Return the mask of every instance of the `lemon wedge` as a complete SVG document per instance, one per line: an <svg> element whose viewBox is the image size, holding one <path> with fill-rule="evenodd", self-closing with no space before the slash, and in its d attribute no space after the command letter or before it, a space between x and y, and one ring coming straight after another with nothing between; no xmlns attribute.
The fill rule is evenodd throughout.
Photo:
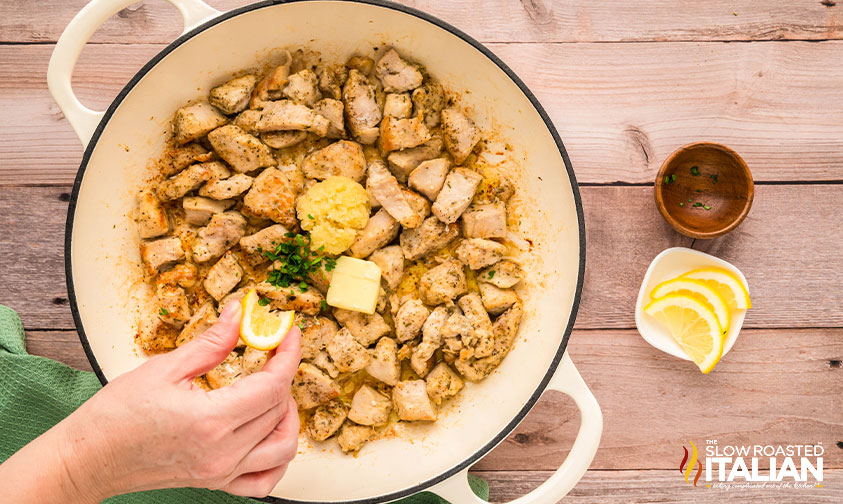
<svg viewBox="0 0 843 504"><path fill-rule="evenodd" d="M693 270L680 276L680 278L687 278L700 280L705 282L711 287L718 291L726 302L730 309L747 309L751 308L751 301L746 287L740 279L733 273L721 268L711 267Z"/></svg>
<svg viewBox="0 0 843 504"><path fill-rule="evenodd" d="M681 277L670 280L661 283L654 288L650 295L652 299L658 299L670 293L674 293L690 295L694 297L705 304L713 310L722 328L723 334L728 332L731 317L728 305L721 294L706 282L702 280Z"/></svg>
<svg viewBox="0 0 843 504"><path fill-rule="evenodd" d="M295 311L285 311L281 312L271 311L269 306L262 306L258 295L255 289L251 289L244 298L242 302L242 317L240 327L240 337L247 346L263 351L271 350L277 347L291 328L294 322Z"/></svg>
<svg viewBox="0 0 843 504"><path fill-rule="evenodd" d="M672 293L652 301L642 310L647 314L655 318L665 325L686 353L698 366L703 373L709 373L721 358L723 349L722 329L713 310L691 295Z"/></svg>

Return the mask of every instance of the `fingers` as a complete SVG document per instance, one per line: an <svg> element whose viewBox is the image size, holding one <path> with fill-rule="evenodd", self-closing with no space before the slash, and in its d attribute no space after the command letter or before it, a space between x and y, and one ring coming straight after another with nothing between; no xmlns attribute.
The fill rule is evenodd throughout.
<svg viewBox="0 0 843 504"><path fill-rule="evenodd" d="M251 473L264 471L280 465L289 463L295 456L298 448L298 438L300 427L300 421L295 401L291 398L288 402L286 412L282 419L263 440L258 443L242 460L238 467L238 472Z"/></svg>
<svg viewBox="0 0 843 504"><path fill-rule="evenodd" d="M220 489L235 495L254 497L262 497L267 496L282 478L287 468L286 464L272 469L257 473L250 473L239 476Z"/></svg>
<svg viewBox="0 0 843 504"><path fill-rule="evenodd" d="M288 401L282 401L260 415L237 427L234 432L238 444L242 449L241 453L244 455L250 451L265 438L276 428L289 412L288 409Z"/></svg>
<svg viewBox="0 0 843 504"><path fill-rule="evenodd" d="M241 308L239 303L228 303L221 314L218 321L209 329L186 344L169 353L167 357L171 359L174 367L173 371L177 374L180 379L190 380L212 369L222 362L236 346L239 335L239 327L241 315Z"/></svg>

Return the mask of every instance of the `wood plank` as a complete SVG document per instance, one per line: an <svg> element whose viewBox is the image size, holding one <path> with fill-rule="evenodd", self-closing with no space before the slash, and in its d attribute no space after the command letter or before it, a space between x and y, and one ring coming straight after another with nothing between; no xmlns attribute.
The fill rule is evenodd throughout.
<svg viewBox="0 0 843 504"><path fill-rule="evenodd" d="M27 351L33 355L37 355L62 362L74 368L85 371L92 371L92 368L83 349L76 330L60 330L58 331L29 331L26 335Z"/></svg>
<svg viewBox="0 0 843 504"><path fill-rule="evenodd" d="M504 0L470 0L458 2L435 0L403 0L399 3L418 8L456 26L484 42L498 41L545 42L720 40L778 40L799 39L822 40L843 37L843 16L835 2L786 0L761 4L752 0L711 0L704 2L677 2L670 0L629 0L622 3L579 0L556 2L549 0L510 1ZM56 40L72 17L85 5L85 0L46 0L39 2L19 2L4 0L0 3L0 42L51 42ZM170 42L179 32L182 22L177 11L164 1L143 1L125 9L103 25L94 37L95 42ZM248 0L206 0L220 11L252 3Z"/></svg>
<svg viewBox="0 0 843 504"><path fill-rule="evenodd" d="M823 487L802 489L744 489L732 488L727 492L721 489L694 487L688 485L676 470L655 471L651 470L605 471L590 470L562 502L578 504L628 504L632 503L685 502L720 504L725 501L759 504L779 504L783 502L822 504L840 503L843 498L843 470L824 470ZM551 471L471 471L477 476L484 478L490 484L490 502L508 502L523 495L537 487L551 475Z"/></svg>
<svg viewBox="0 0 843 504"><path fill-rule="evenodd" d="M835 224L843 220L843 204L839 185L805 185L791 186L763 185L757 187L754 205L747 219L734 233L709 242L697 240L693 247L711 252L737 265L747 276L755 304L746 317L745 327L760 328L783 327L843 327L843 292L839 288L838 278L843 268L843 257L837 252L843 240L843 228ZM610 187L582 187L587 233L587 269L582 302L577 322L577 328L634 328L634 301L648 264L663 249L673 246L690 246L692 241L671 230L654 207L651 187ZM72 329L73 325L66 299L63 264L63 236L67 203L61 199L70 191L68 187L17 187L0 190L0 229L9 232L0 238L0 271L4 271L5 288L0 293L0 302L19 310L27 328ZM623 212L611 211L623 207Z"/></svg>
<svg viewBox="0 0 843 504"><path fill-rule="evenodd" d="M490 47L521 75L547 109L566 144L580 183L651 183L661 162L677 147L703 138L728 144L745 157L757 181L843 180L843 109L827 105L843 102L842 67L838 64L843 42L805 43L770 43L758 44L651 43L647 44L494 44ZM46 91L46 69L52 45L32 46L0 46L0 57L5 71L0 73L0 108L7 112L0 117L0 185L37 184L71 184L83 152L72 130ZM82 53L73 84L83 103L103 110L131 76L163 46L159 45L91 45Z"/></svg>

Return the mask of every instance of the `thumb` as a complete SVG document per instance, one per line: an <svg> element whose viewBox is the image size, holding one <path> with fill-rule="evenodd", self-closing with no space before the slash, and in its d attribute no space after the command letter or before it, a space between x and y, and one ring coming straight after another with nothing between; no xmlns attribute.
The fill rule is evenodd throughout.
<svg viewBox="0 0 843 504"><path fill-rule="evenodd" d="M203 374L220 364L229 354L237 344L240 330L241 308L240 303L228 303L221 314L218 321L209 329L186 344L178 348L169 354L174 360L176 368L175 372L182 378L191 379Z"/></svg>

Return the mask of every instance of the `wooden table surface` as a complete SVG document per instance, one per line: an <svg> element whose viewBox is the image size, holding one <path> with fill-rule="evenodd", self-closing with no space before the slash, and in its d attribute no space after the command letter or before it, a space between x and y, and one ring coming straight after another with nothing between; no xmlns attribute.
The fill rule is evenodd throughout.
<svg viewBox="0 0 843 504"><path fill-rule="evenodd" d="M588 256L583 301L568 351L603 408L605 424L601 446L588 473L566 500L572 502L719 502L726 498L756 502L843 502L843 288L843 3L830 0L710 0L702 1L626 0L622 2L525 0L420 0L404 2L444 19L483 42L519 74L547 108L566 145L581 186L587 230ZM29 351L90 370L75 331L68 305L63 266L63 236L69 191L83 152L77 139L46 90L46 67L57 37L85 0L0 1L0 303L16 308L25 322ZM633 309L637 290L649 261L661 250L679 244L719 255L744 270L755 301L736 345L710 376L647 345L634 328ZM726 143L744 156L756 179L755 203L746 221L732 234L712 241L691 240L672 231L655 210L651 182L662 160L678 146L703 139ZM721 492L687 486L678 473L683 443L717 439L722 444L822 443L825 449L823 487L804 490ZM85 104L102 110L140 66L177 35L182 24L176 10L161 0L136 3L105 23L84 50L74 76L74 88ZM580 422L569 398L549 393L512 435L473 469L491 482L493 500L504 501L537 486L564 460ZM209 0L222 11L248 2L242 0Z"/></svg>

